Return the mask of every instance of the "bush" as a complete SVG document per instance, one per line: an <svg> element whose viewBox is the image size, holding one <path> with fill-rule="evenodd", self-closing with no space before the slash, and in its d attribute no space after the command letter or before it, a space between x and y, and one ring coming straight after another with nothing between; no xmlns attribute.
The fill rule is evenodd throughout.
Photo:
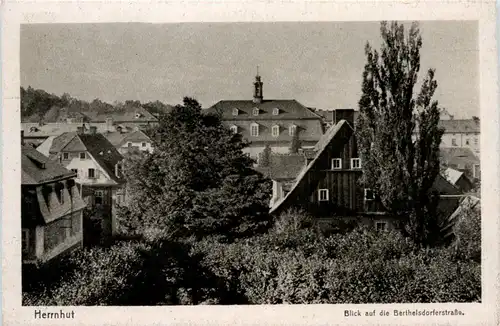
<svg viewBox="0 0 500 326"><path fill-rule="evenodd" d="M219 243L212 240L205 240L194 245L192 250L203 257L202 264L221 279L226 280L226 288L243 295L250 304L307 303L382 303L467 302L480 301L481 290L480 265L469 260L460 260L453 252L453 248L421 249L395 231L381 233L364 229L357 229L345 235L338 234L323 238L317 236L312 229L288 228L289 232L277 231L281 228L275 228L268 234L228 244Z"/></svg>

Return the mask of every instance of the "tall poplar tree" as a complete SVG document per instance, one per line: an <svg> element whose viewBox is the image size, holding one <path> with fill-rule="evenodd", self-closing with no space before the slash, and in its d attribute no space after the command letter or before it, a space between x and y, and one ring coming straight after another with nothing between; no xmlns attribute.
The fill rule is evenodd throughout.
<svg viewBox="0 0 500 326"><path fill-rule="evenodd" d="M374 189L385 208L403 222L403 229L417 243L424 245L432 244L438 237L437 205L439 198L433 190L433 184L440 171L439 156L439 147L443 131L439 127L440 112L437 101L431 100L438 85L434 77L434 69L428 70L417 95L414 90L420 67L420 52L422 41L418 24L413 22L407 35L402 24L382 22L380 28L382 39L380 51L373 49L368 42L365 49L367 59L363 74L362 94L359 104L360 113L356 128L357 139L364 170L362 181L365 187Z"/></svg>

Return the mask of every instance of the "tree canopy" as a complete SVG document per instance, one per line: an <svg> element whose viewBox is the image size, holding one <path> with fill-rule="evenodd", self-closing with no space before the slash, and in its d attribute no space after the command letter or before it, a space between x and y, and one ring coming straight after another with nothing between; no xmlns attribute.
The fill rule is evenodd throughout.
<svg viewBox="0 0 500 326"><path fill-rule="evenodd" d="M231 236L242 236L265 228L270 220L268 213L268 205L271 189L270 180L252 168L254 161L242 152L246 145L238 134L234 134L223 125L219 117L203 113L197 100L185 97L183 105L178 105L170 112L159 117L159 126L151 132L155 149L153 153L128 161L124 170L128 183L130 198L128 211L122 220L123 224L139 233L148 228L158 230L167 234L171 232L182 236L215 234Z"/></svg>
<svg viewBox="0 0 500 326"><path fill-rule="evenodd" d="M363 73L362 94L359 104L360 114L357 122L356 133L364 170L362 181L366 187L375 189L386 209L403 220L406 232L417 242L422 244L432 242L437 228L436 221L437 194L433 193L432 188L440 170L439 157L439 147L443 131L438 126L440 115L437 101L432 100L437 85L432 68L428 70L418 95L414 91L420 67L420 49L422 45L418 24L412 24L407 35L402 24L382 22L381 27L382 44L379 52L367 44L365 50L367 60Z"/></svg>

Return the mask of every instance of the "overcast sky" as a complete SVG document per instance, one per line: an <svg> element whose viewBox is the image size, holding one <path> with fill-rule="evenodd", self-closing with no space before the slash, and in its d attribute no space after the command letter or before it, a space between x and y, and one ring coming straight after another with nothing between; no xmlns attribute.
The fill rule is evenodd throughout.
<svg viewBox="0 0 500 326"><path fill-rule="evenodd" d="M42 89L60 95L65 92L84 100L100 99L108 102L129 100L151 101L157 100L174 105L180 103L183 96L191 96L199 100L204 108L222 99L251 99L256 66L259 65L264 84L264 98L295 99L307 106L326 109L356 107L360 96L362 70L365 62L364 46L367 41L375 45L380 41L379 22L322 23L251 23L119 24L69 24L25 25L21 26L21 85ZM429 67L435 68L438 87L435 98L456 117L468 117L479 114L479 72L478 31L477 22L420 22L423 44L421 52L421 77Z"/></svg>

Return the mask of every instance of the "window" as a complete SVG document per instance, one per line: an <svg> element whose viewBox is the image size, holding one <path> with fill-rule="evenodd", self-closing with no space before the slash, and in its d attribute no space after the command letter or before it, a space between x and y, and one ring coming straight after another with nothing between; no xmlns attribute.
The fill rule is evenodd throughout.
<svg viewBox="0 0 500 326"><path fill-rule="evenodd" d="M470 143L469 139L466 139L466 143L465 141L466 145L470 145Z"/></svg>
<svg viewBox="0 0 500 326"><path fill-rule="evenodd" d="M251 136L256 137L260 136L259 135L259 126L256 124L252 124L251 127Z"/></svg>
<svg viewBox="0 0 500 326"><path fill-rule="evenodd" d="M386 231L387 229L387 223L385 222L376 222L375 225L376 230L379 231Z"/></svg>
<svg viewBox="0 0 500 326"><path fill-rule="evenodd" d="M473 169L473 177L476 178L480 178L480 165L478 164L474 164Z"/></svg>
<svg viewBox="0 0 500 326"><path fill-rule="evenodd" d="M64 188L62 187L58 187L57 190L57 196L61 204L64 204Z"/></svg>
<svg viewBox="0 0 500 326"><path fill-rule="evenodd" d="M117 177L121 177L122 175L122 165L121 163L117 163L115 167L115 174Z"/></svg>
<svg viewBox="0 0 500 326"><path fill-rule="evenodd" d="M232 134L236 134L238 131L238 127L234 125L230 127L230 130L234 133Z"/></svg>
<svg viewBox="0 0 500 326"><path fill-rule="evenodd" d="M273 115L279 115L279 109L278 108L274 108L273 111Z"/></svg>
<svg viewBox="0 0 500 326"><path fill-rule="evenodd" d="M71 171L77 175L77 179L78 177L78 169L71 169Z"/></svg>
<svg viewBox="0 0 500 326"><path fill-rule="evenodd" d="M352 158L351 161L351 168L354 169L360 169L361 167L361 159L359 158Z"/></svg>
<svg viewBox="0 0 500 326"><path fill-rule="evenodd" d="M232 113L233 116L237 116L239 112L240 111L236 108L233 108Z"/></svg>
<svg viewBox="0 0 500 326"><path fill-rule="evenodd" d="M86 159L86 153L84 152L83 152L79 153L80 160L81 159Z"/></svg>
<svg viewBox="0 0 500 326"><path fill-rule="evenodd" d="M23 252L27 252L29 249L29 229L22 229L22 250Z"/></svg>
<svg viewBox="0 0 500 326"><path fill-rule="evenodd" d="M101 205L103 204L103 200L104 194L102 190L97 190L94 192L94 196L95 204L97 205Z"/></svg>
<svg viewBox="0 0 500 326"><path fill-rule="evenodd" d="M328 201L329 199L329 193L328 189L319 189L318 194L318 200L321 201Z"/></svg>
<svg viewBox="0 0 500 326"><path fill-rule="evenodd" d="M373 201L375 198L375 194L373 190L366 188L364 191L364 200L367 201Z"/></svg>
<svg viewBox="0 0 500 326"><path fill-rule="evenodd" d="M258 116L259 114L259 109L258 108L254 108L253 110L253 114L254 116Z"/></svg>
<svg viewBox="0 0 500 326"><path fill-rule="evenodd" d="M92 179L93 178L95 178L95 169L93 168L89 168L88 171L88 177Z"/></svg>
<svg viewBox="0 0 500 326"><path fill-rule="evenodd" d="M142 142L141 146L144 147L146 147L146 143L144 142Z"/></svg>
<svg viewBox="0 0 500 326"><path fill-rule="evenodd" d="M291 125L289 128L289 135L292 136L295 134L297 126L295 125Z"/></svg>
<svg viewBox="0 0 500 326"><path fill-rule="evenodd" d="M280 126L276 125L272 127L272 136L274 137L278 137L279 135L279 127Z"/></svg>
<svg viewBox="0 0 500 326"><path fill-rule="evenodd" d="M457 143L455 138L453 138L452 141L452 146L457 146Z"/></svg>
<svg viewBox="0 0 500 326"><path fill-rule="evenodd" d="M332 158L332 170L337 169L341 169L342 167L342 159L338 158L334 158L333 160Z"/></svg>
<svg viewBox="0 0 500 326"><path fill-rule="evenodd" d="M132 147L132 142L128 142L127 145L127 147L130 147L128 148Z"/></svg>
<svg viewBox="0 0 500 326"><path fill-rule="evenodd" d="M69 153L65 152L63 154L63 158L64 160L68 160L69 158Z"/></svg>

